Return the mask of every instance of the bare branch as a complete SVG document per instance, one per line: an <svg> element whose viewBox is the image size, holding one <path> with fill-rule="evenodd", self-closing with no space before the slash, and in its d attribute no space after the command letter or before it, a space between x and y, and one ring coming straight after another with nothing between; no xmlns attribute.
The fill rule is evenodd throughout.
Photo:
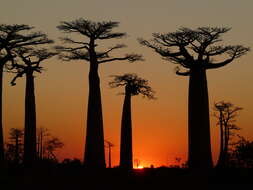
<svg viewBox="0 0 253 190"><path fill-rule="evenodd" d="M222 62L216 63L210 63L206 65L206 68L209 69L214 69L222 67L228 64L234 60L234 59L238 58L247 53L250 49L251 48L244 47L240 45L236 45L238 46L230 46L230 48L226 50L226 52L230 57L230 58Z"/></svg>
<svg viewBox="0 0 253 190"><path fill-rule="evenodd" d="M97 58L101 59L102 58L109 58L109 53L114 50L117 49L123 48L127 46L123 44L118 44L108 49L107 51L103 52L98 52L96 53L97 57Z"/></svg>
<svg viewBox="0 0 253 190"><path fill-rule="evenodd" d="M210 49L203 53L203 54L207 56L215 56L220 55L225 53L232 48L230 47L232 46L224 46L226 47L222 46L212 46L208 48Z"/></svg>
<svg viewBox="0 0 253 190"><path fill-rule="evenodd" d="M90 61L90 57L88 52L76 51L78 50L71 52L70 52L67 54L59 54L59 58L62 60L66 61L75 60L81 60Z"/></svg>
<svg viewBox="0 0 253 190"><path fill-rule="evenodd" d="M176 74L182 76L189 76L190 74L190 70L184 71L185 72L180 71L180 67L176 67L175 70Z"/></svg>
<svg viewBox="0 0 253 190"><path fill-rule="evenodd" d="M15 82L17 78L22 77L25 73L25 71L21 71L23 72L18 72L16 76L12 79L11 84L13 86L17 85L16 84Z"/></svg>
<svg viewBox="0 0 253 190"><path fill-rule="evenodd" d="M136 54L127 54L123 57L117 57L115 58L105 59L97 62L100 63L98 64L103 63L115 61L126 60L130 62L141 61L143 60L142 55Z"/></svg>
<svg viewBox="0 0 253 190"><path fill-rule="evenodd" d="M72 40L71 38L66 37L62 38L59 39L65 43L77 44L86 45L84 46L88 47L89 43L77 41Z"/></svg>
<svg viewBox="0 0 253 190"><path fill-rule="evenodd" d="M89 48L86 46L74 47L76 48L68 47L60 46L56 46L54 47L56 51L60 53L63 52L69 52L70 53L74 51L84 49L88 50Z"/></svg>

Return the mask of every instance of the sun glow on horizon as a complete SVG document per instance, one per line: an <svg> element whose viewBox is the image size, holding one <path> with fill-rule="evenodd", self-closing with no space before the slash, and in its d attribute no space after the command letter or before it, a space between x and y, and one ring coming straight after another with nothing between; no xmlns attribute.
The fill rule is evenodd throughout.
<svg viewBox="0 0 253 190"><path fill-rule="evenodd" d="M141 165L138 166L134 167L134 169L143 169L145 167Z"/></svg>

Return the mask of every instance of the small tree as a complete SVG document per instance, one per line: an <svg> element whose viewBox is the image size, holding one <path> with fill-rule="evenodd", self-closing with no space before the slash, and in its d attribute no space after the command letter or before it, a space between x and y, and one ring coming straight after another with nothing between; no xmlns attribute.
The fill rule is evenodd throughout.
<svg viewBox="0 0 253 190"><path fill-rule="evenodd" d="M221 36L230 30L229 28L221 27L201 27L196 29L180 28L178 31L165 34L155 33L153 35L153 39L149 41L141 39L138 41L143 45L153 49L157 53L161 55L164 59L172 62L178 65L176 68L176 75L189 76L188 113L188 145L189 149L188 154L188 163L190 168L210 168L213 166L211 149L210 134L209 104L206 70L220 68L230 63L248 52L249 48L244 47L240 45L232 46L223 46L218 43L222 41ZM216 63L215 58L220 56L221 57L225 56L225 60ZM184 71L180 71L183 67Z"/></svg>
<svg viewBox="0 0 253 190"><path fill-rule="evenodd" d="M41 161L44 157L45 151L45 141L46 137L50 136L50 133L48 132L49 130L45 128L41 127L37 130L37 156Z"/></svg>
<svg viewBox="0 0 253 190"><path fill-rule="evenodd" d="M240 107L235 106L229 102L227 102L221 101L214 104L215 116L215 117L219 119L218 124L220 128L220 151L219 158L217 163L217 167L224 167L227 165L228 161L229 141L230 143L231 137L235 134L231 131L237 130L241 129L235 125L236 120L234 119L238 116L238 112L243 109Z"/></svg>
<svg viewBox="0 0 253 190"><path fill-rule="evenodd" d="M132 147L132 129L131 108L131 96L135 96L140 94L149 99L154 99L154 92L148 84L148 81L139 77L135 74L125 74L123 75L115 75L113 81L109 83L110 87L114 88L124 86L125 90L124 94L125 96L122 115L121 126L121 133L120 154L120 167L126 169L131 169L133 168Z"/></svg>
<svg viewBox="0 0 253 190"><path fill-rule="evenodd" d="M22 62L13 64L13 67L16 68L16 75L11 82L12 85L16 85L15 80L20 77L26 76L26 80L25 103L25 122L24 145L24 163L29 165L33 163L36 159L36 107L34 89L34 73L37 72L41 73L42 69L43 69L40 65L41 62L55 55L53 52L49 52L45 49L41 49L37 50L30 48L19 48L15 50L16 55L21 58Z"/></svg>
<svg viewBox="0 0 253 190"><path fill-rule="evenodd" d="M7 144L7 151L6 149L7 160L12 161L16 164L21 163L23 159L23 134L24 136L23 130L15 128L11 128L10 130L9 137L9 142Z"/></svg>
<svg viewBox="0 0 253 190"><path fill-rule="evenodd" d="M105 41L111 39L119 39L125 36L125 33L115 32L111 31L118 26L118 22L107 21L103 22L95 22L83 19L80 19L69 22L62 22L57 28L62 31L68 33L73 33L78 34L85 38L84 40L74 40L68 37L62 38L63 42L70 44L69 46L65 47L60 46L56 47L61 53L60 58L67 61L74 60L83 60L89 62L90 69L89 74L89 94L88 101L87 122L86 137L84 161L86 167L99 168L105 168L106 166L105 162L104 143L102 108L100 86L100 79L98 73L99 65L115 61L121 61L126 60L130 62L141 60L141 56L136 54L127 54L121 57L115 57L110 54L115 50L126 46L121 43L101 51L97 50L99 40L100 41Z"/></svg>
<svg viewBox="0 0 253 190"><path fill-rule="evenodd" d="M58 149L62 148L64 146L63 142L61 142L58 138L54 137L51 138L45 142L45 148L47 156L47 159L55 160L56 162L57 158L54 152Z"/></svg>
<svg viewBox="0 0 253 190"><path fill-rule="evenodd" d="M33 45L37 45L47 43L51 40L47 39L46 35L39 32L30 32L33 28L33 27L27 25L21 24L16 24L10 25L4 24L0 24L0 166L1 166L4 160L4 155L3 136L2 115L2 102L3 80L3 74L4 68L8 70L10 68L8 64L11 61L13 64L15 55L12 54L12 50L16 48Z"/></svg>

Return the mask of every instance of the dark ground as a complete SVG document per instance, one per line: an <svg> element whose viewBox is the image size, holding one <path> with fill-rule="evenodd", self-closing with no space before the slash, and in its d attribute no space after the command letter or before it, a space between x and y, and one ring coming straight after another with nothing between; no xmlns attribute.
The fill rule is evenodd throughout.
<svg viewBox="0 0 253 190"><path fill-rule="evenodd" d="M85 190L108 189L113 190L130 189L128 190L136 189L140 190L145 189L169 189L173 190L190 189L198 190L227 189L231 190L236 189L240 190L243 189L253 189L253 169L226 169L220 170L214 169L207 171L172 168L149 168L134 170L130 172L128 171L123 171L117 168L98 170L88 170L80 166L60 166L48 167L42 166L31 169L17 168L9 168L1 171L0 182L0 190L20 189L49 190Z"/></svg>

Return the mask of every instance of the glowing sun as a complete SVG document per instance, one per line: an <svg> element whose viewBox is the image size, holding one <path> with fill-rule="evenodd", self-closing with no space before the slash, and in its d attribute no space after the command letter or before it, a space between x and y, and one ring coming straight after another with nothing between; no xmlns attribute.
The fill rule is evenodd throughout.
<svg viewBox="0 0 253 190"><path fill-rule="evenodd" d="M141 165L138 166L134 168L137 169L143 169L145 167Z"/></svg>

